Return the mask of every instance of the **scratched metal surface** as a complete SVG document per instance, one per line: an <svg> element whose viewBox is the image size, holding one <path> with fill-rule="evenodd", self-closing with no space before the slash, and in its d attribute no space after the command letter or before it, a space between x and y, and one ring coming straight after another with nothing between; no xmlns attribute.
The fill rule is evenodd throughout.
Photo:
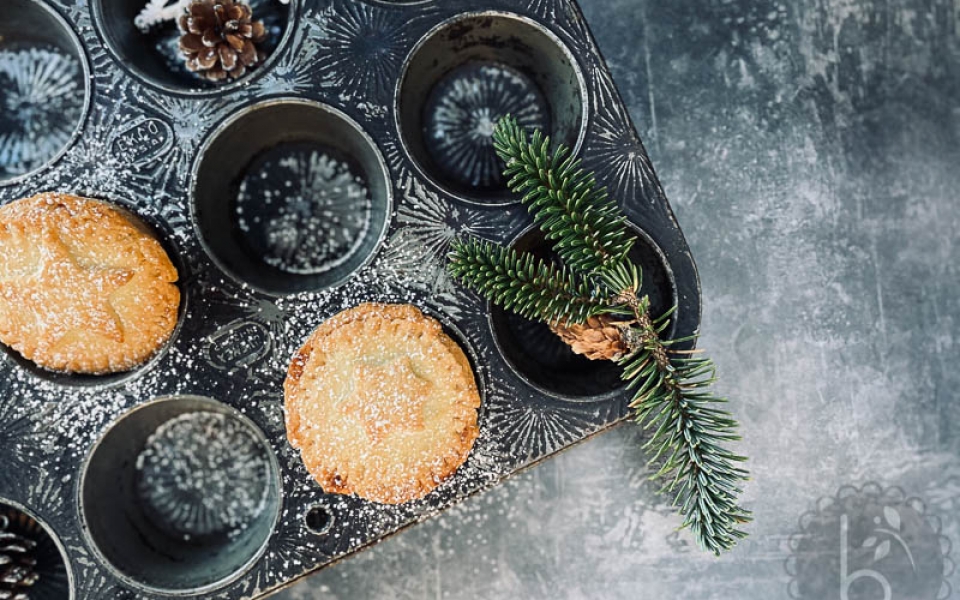
<svg viewBox="0 0 960 600"><path fill-rule="evenodd" d="M704 299L704 345L715 358L722 374L721 387L742 419L753 477L744 499L757 515L750 540L719 560L691 550L686 535L674 536L675 519L645 481L638 433L625 424L496 489L304 582L278 597L283 600L408 599L792 599L927 600L960 595L960 487L960 143L960 3L949 0L868 1L864 0L692 0L662 3L643 0L582 0L581 4L645 141L700 266ZM897 523L916 565L889 533Z"/></svg>

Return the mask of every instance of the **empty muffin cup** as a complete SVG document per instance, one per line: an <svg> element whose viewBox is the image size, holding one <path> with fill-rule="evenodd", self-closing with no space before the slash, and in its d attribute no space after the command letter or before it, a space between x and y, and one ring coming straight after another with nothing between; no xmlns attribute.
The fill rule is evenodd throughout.
<svg viewBox="0 0 960 600"><path fill-rule="evenodd" d="M53 162L62 155L81 129L89 103L88 64L78 38L63 18L45 3L35 0L4 0L3 18L0 22L0 185L13 182Z"/></svg>
<svg viewBox="0 0 960 600"><path fill-rule="evenodd" d="M177 7L175 2L168 2L166 8L157 6L156 2L146 3L142 0L91 0L94 21L108 48L120 65L145 82L167 92L190 94L207 94L236 89L251 78L268 69L290 37L294 28L294 19L300 0L291 0L287 3L271 0L246 0L252 11L251 21L263 23L263 37L255 45L258 55L256 63L235 78L230 75L219 81L213 81L187 68L187 62L181 50L181 32L176 21L185 11ZM225 23L211 23L211 29L218 37ZM228 66L218 62L214 67Z"/></svg>
<svg viewBox="0 0 960 600"><path fill-rule="evenodd" d="M462 15L440 25L425 36L407 59L397 95L396 116L405 147L422 173L446 191L467 201L483 204L508 204L517 200L507 192L502 163L493 148L492 134L498 119L510 113L524 126L542 130L556 141L577 150L583 139L586 117L586 94L583 76L572 54L553 33L534 21L510 13L484 12Z"/></svg>
<svg viewBox="0 0 960 600"><path fill-rule="evenodd" d="M87 458L81 479L80 502L84 531L96 550L123 581L144 590L165 593L197 593L221 587L241 576L261 555L280 515L281 495L278 463L263 433L246 417L220 402L191 395L159 399L131 410L110 427Z"/></svg>
<svg viewBox="0 0 960 600"><path fill-rule="evenodd" d="M495 344L509 366L520 378L539 390L558 398L576 401L588 401L608 397L625 388L621 378L621 368L611 361L588 359L575 353L542 322L526 319L496 306L491 306L490 319ZM636 241L629 255L632 260L641 266L643 279L641 293L650 296L652 315L659 316L676 304L677 294L672 272L661 250L643 231L631 225ZM544 260L555 260L556 256L550 244L538 228L533 227L521 234L512 245L516 250L530 252ZM672 322L663 335L670 337L675 329Z"/></svg>
<svg viewBox="0 0 960 600"><path fill-rule="evenodd" d="M279 294L321 290L338 285L371 259L385 232L391 205L391 190L385 162L370 136L351 118L331 107L308 100L273 100L249 107L220 126L203 148L195 166L192 188L193 216L205 249L221 268L239 280L265 292Z"/></svg>
<svg viewBox="0 0 960 600"><path fill-rule="evenodd" d="M63 545L50 528L26 508L13 502L0 498L0 598L17 598L19 593L31 600L72 600L75 595L72 575Z"/></svg>

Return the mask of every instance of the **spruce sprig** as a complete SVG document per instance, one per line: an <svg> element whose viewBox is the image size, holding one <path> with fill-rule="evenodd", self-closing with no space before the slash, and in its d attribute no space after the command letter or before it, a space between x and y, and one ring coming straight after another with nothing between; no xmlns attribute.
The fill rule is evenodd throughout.
<svg viewBox="0 0 960 600"><path fill-rule="evenodd" d="M708 389L716 381L715 364L698 350L680 350L678 345L694 341L697 335L664 341L660 335L668 327L675 307L654 320L649 314L649 297L640 295L640 278L632 277L636 283L622 289L614 301L633 313L635 323L630 330L632 352L618 361L623 368L622 377L634 391L630 407L634 412L634 420L652 434L642 448L652 454L649 463L657 469L652 478L662 481L660 492L674 497L673 505L684 518L682 527L690 529L701 548L718 555L731 548L747 534L739 528L751 520L750 512L739 506L738 497L742 491L741 483L749 478L748 472L740 466L746 459L726 449L722 444L740 440L737 421L719 405L728 402ZM630 281L632 273L640 271L623 264L608 280Z"/></svg>
<svg viewBox="0 0 960 600"><path fill-rule="evenodd" d="M520 253L510 248L475 238L453 240L450 267L454 277L497 304L526 318L550 322L561 320L581 322L605 309L605 299L595 296L591 285L565 267L545 262L528 253Z"/></svg>
<svg viewBox="0 0 960 600"><path fill-rule="evenodd" d="M504 174L509 180L508 186L516 193L523 194L522 200L545 235L552 242L562 261L572 269L584 272L598 272L614 267L625 259L635 241L624 226L626 219L614 202L608 198L606 190L596 184L594 175L581 168L581 161L573 157L566 146L560 145L551 153L551 140L538 130L530 136L514 117L507 116L500 121L494 132L494 145L498 154L506 163Z"/></svg>
<svg viewBox="0 0 960 600"><path fill-rule="evenodd" d="M696 336L670 340L661 338L676 307L655 318L650 313L650 297L641 293L642 271L627 257L634 241L618 206L562 145L551 153L550 140L537 131L530 136L515 120L506 116L494 131L495 148L505 163L512 191L524 194L523 202L563 262L559 266L490 242L473 239L456 240L450 256L450 271L456 278L504 308L557 327L586 321L591 316L608 314L615 317L629 352L617 361L623 367L622 377L634 394L630 405L635 421L651 434L645 446L663 493L672 495L674 505L683 518L682 527L690 529L701 548L719 555L747 535L739 528L752 518L738 503L742 483L750 476L740 465L746 459L726 449L723 444L738 440L737 423L721 405L727 401L709 390L715 379L715 365L698 351L679 348L696 340Z"/></svg>

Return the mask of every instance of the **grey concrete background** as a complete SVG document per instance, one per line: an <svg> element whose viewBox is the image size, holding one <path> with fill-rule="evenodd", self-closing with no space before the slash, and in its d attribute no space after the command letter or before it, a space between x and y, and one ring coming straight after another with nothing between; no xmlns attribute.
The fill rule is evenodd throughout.
<svg viewBox="0 0 960 600"><path fill-rule="evenodd" d="M722 389L741 419L753 477L744 498L757 517L748 540L720 560L698 552L647 481L637 428L626 425L597 437L491 491L319 574L276 597L281 600L410 599L750 599L807 598L884 599L885 590L864 578L844 591L834 564L834 523L826 518L830 498L868 489L890 496L917 497L932 526L906 541L938 540L940 563L927 558L922 582L916 572L889 571L897 556L879 558L873 567L892 581L891 600L960 597L960 498L960 90L960 2L956 0L676 0L580 0L638 126L701 268L705 310L703 343L719 365ZM855 544L881 556L863 535Z"/></svg>

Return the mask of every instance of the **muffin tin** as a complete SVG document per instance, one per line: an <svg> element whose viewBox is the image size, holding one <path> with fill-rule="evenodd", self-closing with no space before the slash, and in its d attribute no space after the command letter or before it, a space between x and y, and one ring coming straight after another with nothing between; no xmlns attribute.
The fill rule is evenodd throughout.
<svg viewBox="0 0 960 600"><path fill-rule="evenodd" d="M678 304L671 332L688 336L700 326L700 294L695 265L639 138L577 6L569 0L256 0L275 32L267 61L242 80L215 87L163 63L164 41L139 33L132 21L144 2L121 0L6 0L0 50L56 52L71 64L41 78L23 78L66 105L44 118L52 127L31 133L0 120L0 158L6 144L28 158L0 174L0 202L53 190L108 200L137 214L155 230L181 272L182 309L176 334L154 359L130 373L106 377L74 377L44 372L7 350L0 358L0 508L30 517L63 555L56 581L76 599L201 597L230 599L262 596L437 512L627 417L627 397L615 366L574 357L546 328L493 308L452 281L443 267L450 241L457 234L473 234L549 256L549 249L514 196L505 192L482 142L498 112L508 109L577 150L629 216L638 241L634 252L657 311ZM378 505L356 498L325 494L311 479L284 437L282 385L289 359L313 329L332 314L364 301L410 302L438 319L469 354L482 392L481 435L465 466L425 499L399 506ZM179 486L206 490L201 496L166 497L171 485L150 465L173 441L166 428L210 423L221 436L206 458L175 466ZM252 469L211 469L211 455ZM210 524L240 522L243 526L213 534ZM31 95L5 100L27 111Z"/></svg>

